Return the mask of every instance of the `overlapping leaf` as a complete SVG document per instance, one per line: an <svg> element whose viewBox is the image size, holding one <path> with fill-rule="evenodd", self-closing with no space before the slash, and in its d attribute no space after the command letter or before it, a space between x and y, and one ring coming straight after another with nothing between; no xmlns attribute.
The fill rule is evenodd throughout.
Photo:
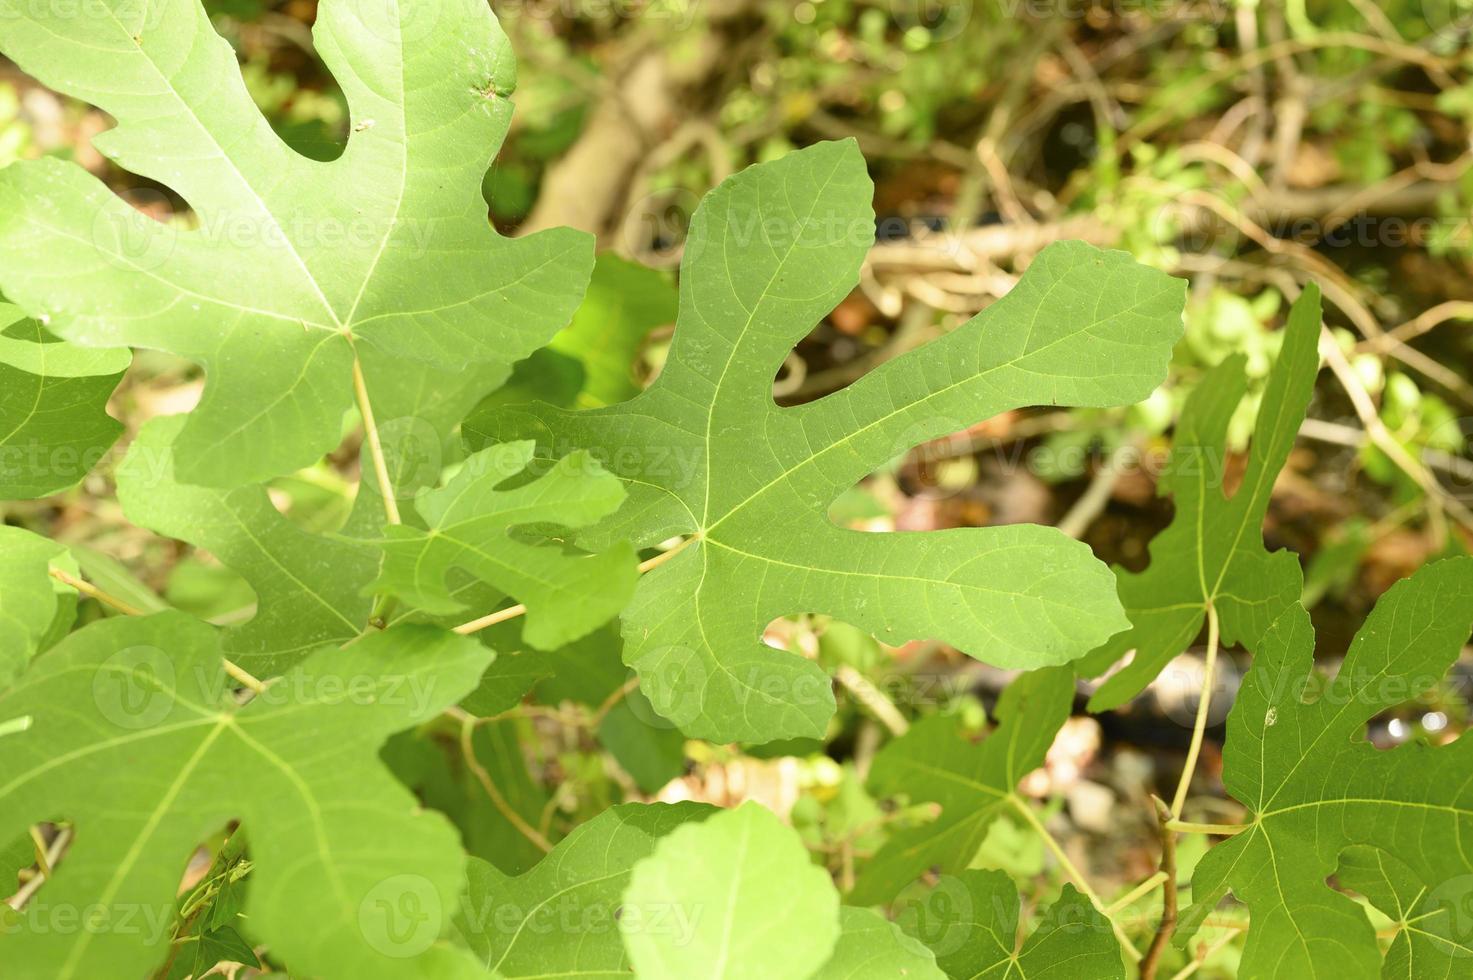
<svg viewBox="0 0 1473 980"><path fill-rule="evenodd" d="M475 642L427 627L406 627L372 636L347 649L325 648L242 707L231 692L213 629L177 614L167 613L143 619L114 619L85 628L36 661L17 686L0 696L0 723L29 717L29 729L7 736L0 764L0 839L11 840L39 819L69 819L77 838L31 910L75 908L90 926L74 933L48 927L48 919L27 920L0 944L7 975L55 978L142 975L163 960L168 936L115 927L124 913L141 922L150 910L172 911L181 870L201 840L238 818L248 830L254 870L246 912L253 934L296 973L326 977L466 976L458 955L437 941L462 886L464 860L456 833L444 818L425 812L377 759L387 736L431 717L472 688L492 653Z"/></svg>
<svg viewBox="0 0 1473 980"><path fill-rule="evenodd" d="M122 431L122 426L105 412L106 404L131 359L128 351L116 349L89 350L51 338L36 320L26 319L18 308L0 302L0 499L27 499L49 495L77 483L96 464Z"/></svg>
<svg viewBox="0 0 1473 980"><path fill-rule="evenodd" d="M493 233L481 195L482 177L508 126L516 69L507 41L482 0L325 0L319 5L313 45L347 97L353 132L339 160L311 161L286 147L251 101L230 46L215 34L198 0L101 0L84 14L54 5L21 4L7 16L0 50L43 84L98 106L119 123L94 142L120 166L171 187L191 206L200 227L184 232L144 217L79 167L52 159L16 164L0 175L0 288L61 337L91 346L159 347L202 363L210 377L202 401L177 438L179 478L225 487L263 479L310 464L336 444L353 392L351 369L359 347L448 369L470 365L501 371L542 344L567 322L587 280L592 258L588 236L562 229L511 241ZM383 374L376 395L398 383L397 374Z"/></svg>
<svg viewBox="0 0 1473 980"><path fill-rule="evenodd" d="M831 958L812 976L812 980L943 980L946 976L938 966L934 954L919 941L905 934L900 927L874 910L843 906L840 911L841 934Z"/></svg>
<svg viewBox="0 0 1473 980"><path fill-rule="evenodd" d="M75 606L75 591L52 578L49 572L52 563L66 554L66 548L19 528L0 526L0 623L0 690L8 685L22 670L60 621L61 632L68 628Z"/></svg>
<svg viewBox="0 0 1473 980"><path fill-rule="evenodd" d="M757 643L761 630L776 616L802 612L828 613L894 642L915 637L937 637L993 664L1029 668L1071 661L1125 627L1108 573L1083 546L1050 529L1022 526L884 535L843 530L828 521L825 508L846 489L902 451L1007 409L1028 404L1111 405L1142 399L1160 380L1181 327L1182 283L1116 254L1077 244L1058 244L1039 255L1013 293L951 335L888 363L839 393L805 406L781 410L772 400L771 381L793 345L851 289L872 236L871 185L853 143L820 144L729 178L703 202L694 219L682 269L678 326L668 364L650 389L621 405L578 413L537 406L488 412L466 426L484 442L536 438L550 457L584 447L630 484L630 501L600 535L647 546L679 534L697 539L681 555L644 577L624 618L625 656L657 709L692 735L724 741L819 735L834 706L826 676L812 663Z"/></svg>
<svg viewBox="0 0 1473 980"><path fill-rule="evenodd" d="M906 795L912 803L935 802L942 807L935 822L896 833L862 870L850 900L866 905L887 902L929 868L954 874L969 866L996 818L1030 805L1014 792L1023 776L1043 763L1047 750L1071 711L1074 685L1071 672L1058 668L1024 674L1006 689L996 709L998 727L978 744L956 716L936 715L920 720L907 734L887 745L876 758L869 783L875 796Z"/></svg>
<svg viewBox="0 0 1473 980"><path fill-rule="evenodd" d="M632 972L621 938L621 897L634 864L651 854L661 838L678 826L706 818L714 810L698 804L655 805L628 804L611 807L579 827L532 869L517 877L508 877L486 862L470 861L468 887L455 923L460 937L487 969L507 978L569 976L596 978L628 977ZM690 921L677 918L680 909L664 910L664 925L676 931L692 927Z"/></svg>
<svg viewBox="0 0 1473 980"><path fill-rule="evenodd" d="M1473 896L1473 879L1458 882L1456 889L1429 889L1404 862L1374 847L1353 846L1342 853L1335 877L1340 886L1358 893L1390 920L1394 935L1383 959L1382 976L1452 979L1462 974L1473 956L1473 921L1468 914L1467 900Z"/></svg>
<svg viewBox="0 0 1473 980"><path fill-rule="evenodd" d="M176 476L176 440L185 419L174 415L148 423L131 446L117 473L118 497L128 518L136 524L204 548L245 578L258 597L254 617L224 633L223 646L227 656L259 675L271 675L297 663L304 654L324 644L351 638L366 628L371 603L360 591L375 575L379 558L371 547L345 539L312 534L293 524L274 507L263 485L247 485L227 490L188 485Z"/></svg>
<svg viewBox="0 0 1473 980"><path fill-rule="evenodd" d="M1267 552L1261 530L1275 480L1287 459L1310 400L1319 364L1320 295L1311 283L1292 307L1279 358L1272 370L1260 406L1247 468L1240 486L1230 499L1223 494L1227 426L1245 390L1244 359L1239 354L1226 359L1198 382L1183 411L1166 471L1159 482L1159 492L1172 494L1177 511L1171 525L1150 543L1150 565L1138 574L1116 568L1120 598L1133 625L1080 664L1087 673L1100 673L1130 650L1133 658L1101 686L1089 703L1093 711L1117 707L1139 693L1199 635L1209 604L1217 608L1223 643L1252 645L1284 607L1299 601L1304 579L1296 556L1287 551Z"/></svg>
<svg viewBox="0 0 1473 980"><path fill-rule="evenodd" d="M584 300L568 327L556 334L549 347L582 363L586 376L577 398L578 408L600 407L626 400L640 391L633 377L634 362L641 346L652 329L674 322L677 308L676 290L664 274L610 254L599 255ZM539 400L552 401L544 396Z"/></svg>
<svg viewBox="0 0 1473 980"><path fill-rule="evenodd" d="M964 870L953 876L944 876L926 895L901 907L898 919L903 928L933 950L938 965L954 980L1125 980L1120 946L1109 922L1083 895L1067 884L1060 898L1042 913L1042 920L1023 938L1019 891L1005 873L987 870Z"/></svg>
<svg viewBox="0 0 1473 980"><path fill-rule="evenodd" d="M1445 937L1467 934L1466 903L1473 888L1473 742L1466 738L1436 748L1412 743L1382 752L1365 740L1365 725L1375 714L1421 694L1438 681L1459 654L1473 629L1473 558L1436 562L1394 586L1380 599L1332 680L1314 672L1314 636L1307 612L1297 603L1283 612L1266 633L1229 719L1223 779L1228 791L1252 811L1246 828L1208 853L1193 876L1199 918L1229 888L1250 908L1251 926L1243 955L1241 977L1373 977L1383 969L1375 934L1361 907L1326 884L1344 851L1355 846L1376 848L1397 863L1398 891L1416 883L1409 906L1418 908L1422 931ZM1417 976L1462 975L1466 951L1444 943L1422 945Z"/></svg>
<svg viewBox="0 0 1473 980"><path fill-rule="evenodd" d="M829 959L840 933L839 896L826 872L812 863L798 835L760 804L749 802L695 824L679 827L659 841L652 854L636 865L623 896L624 914L639 919L624 929L624 943L635 973L643 980L729 980L733 978L763 978L767 980L807 980Z"/></svg>
<svg viewBox="0 0 1473 980"><path fill-rule="evenodd" d="M626 497L620 482L581 452L564 457L547 473L512 488L498 489L503 483L523 472L533 455L535 446L531 441L491 447L473 455L443 488L423 491L415 498L415 509L426 528L391 524L377 543L385 557L378 579L364 591L394 595L431 614L451 614L467 608L451 593L449 577L453 569L463 569L526 605L524 638L531 645L547 650L580 638L618 614L633 591L637 576L635 555L628 544L619 544L597 555L569 555L556 548L520 540L512 533L527 526L552 524L571 529L592 524L616 511Z"/></svg>

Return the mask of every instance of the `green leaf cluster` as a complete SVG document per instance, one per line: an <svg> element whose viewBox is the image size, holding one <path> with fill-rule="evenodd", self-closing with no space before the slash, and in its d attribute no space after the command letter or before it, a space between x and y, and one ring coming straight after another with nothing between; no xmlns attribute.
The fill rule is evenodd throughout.
<svg viewBox="0 0 1473 980"><path fill-rule="evenodd" d="M1146 399L1163 379L1181 328L1185 284L1119 253L1067 241L1041 250L1008 295L977 316L815 402L778 406L772 381L796 345L854 289L873 238L872 184L855 142L820 143L731 176L695 212L678 280L593 251L588 236L563 229L508 239L488 222L482 180L509 127L516 70L507 39L483 0L321 0L312 44L346 96L352 136L335 160L305 158L273 133L198 0L22 5L4 13L0 52L45 85L104 110L117 123L95 142L118 167L168 188L185 207L167 222L143 215L75 164L46 157L0 170L0 341L0 499L30 499L112 479L124 517L231 583L244 608L190 615L185 590L156 593L110 556L7 525L0 533L0 862L22 884L0 932L5 977L197 977L223 960L311 977L1099 978L1120 976L1139 952L1019 790L1073 710L1077 674L1098 674L1130 654L1090 703L1108 709L1136 695L1210 622L1256 657L1229 724L1224 783L1250 819L1197 865L1186 933L1230 890L1250 911L1243 975L1453 976L1473 945L1461 909L1473 871L1465 742L1376 752L1362 738L1367 720L1438 682L1473 626L1473 561L1430 565L1386 594L1332 678L1318 675L1296 559L1264 548L1260 526L1313 390L1321 314L1313 286L1294 307L1262 405L1242 487L1223 494L1227 425L1244 391L1240 358L1212 368L1186 405L1162 487L1178 507L1143 573L1115 572L1057 529L1020 525L881 534L845 528L829 516L835 500L912 447L1029 406L1117 407ZM774 619L811 613L888 644L935 639L986 665L1017 671L984 731L962 710L888 722L898 733L846 787L880 818L837 874L768 808L639 803L727 743L815 746L836 710L831 666L847 686L860 667L766 644ZM177 354L205 377L198 407L137 427L120 462L97 466L124 428L106 411L136 348ZM1043 837L1069 884L1048 883L1024 906L1015 881L975 864L998 828ZM592 801L547 785L597 768L608 798ZM675 324L658 376L634 367L655 331ZM344 491L311 513L287 488L331 484ZM1393 930L1384 958L1373 921Z"/></svg>

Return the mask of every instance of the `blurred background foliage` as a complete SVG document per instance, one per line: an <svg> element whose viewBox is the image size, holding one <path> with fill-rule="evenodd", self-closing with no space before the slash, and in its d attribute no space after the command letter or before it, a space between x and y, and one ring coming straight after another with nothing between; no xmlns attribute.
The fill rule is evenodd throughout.
<svg viewBox="0 0 1473 980"><path fill-rule="evenodd" d="M1423 563L1473 543L1473 234L1473 53L1468 0L494 0L521 63L514 130L484 186L489 218L509 234L564 223L595 233L603 256L583 311L551 348L521 366L503 400L534 391L585 407L627 398L659 370L672 331L683 230L703 192L738 169L821 139L857 138L876 179L877 241L858 288L792 355L773 385L778 400L794 404L839 389L878 363L953 328L1006 293L1041 246L1068 237L1116 247L1191 281L1187 328L1164 389L1128 410L1015 412L905 454L834 504L833 519L877 531L1031 521L1058 524L1107 559L1136 569L1172 511L1154 484L1178 409L1204 372L1232 352L1245 352L1252 384L1231 429L1232 448L1245 446L1288 304L1310 278L1326 289L1329 362L1296 451L1277 487L1265 537L1302 556L1323 657L1338 656L1379 592ZM445 724L396 741L388 753L403 778L461 823L471 850L514 872L585 817L622 798L761 800L789 817L840 881L895 828L931 818L927 805L871 798L864 779L877 748L924 713L955 711L980 728L1005 677L934 643L887 649L841 625L805 619L772 623L768 641L822 660L839 682L841 710L825 742L747 747L688 743L651 712L619 662L617 634L606 631L557 656L533 698L477 728L470 743ZM1025 792L1051 801L1049 824L1082 867L1122 886L1154 871L1150 794L1176 774L1194 708L1187 669L1169 671L1151 694L1121 714L1073 718ZM211 557L130 527L111 498L110 460L74 491L36 503L6 505L5 518L73 544L89 578L147 609L166 602L221 623L252 615L251 590ZM210 0L216 26L237 50L250 91L285 140L306 155L331 160L346 142L347 107L312 51L313 0ZM56 97L0 64L0 163L45 153L75 159L158 219L189 222L184 203L113 168L88 142L110 123L93 109ZM343 521L358 483L352 439L329 461L272 485L276 506L303 525L326 531ZM200 390L196 369L158 354L141 355L112 407L133 433L147 417L188 409ZM1380 742L1451 737L1467 720L1467 664L1434 697L1385 717L1369 734ZM1035 838L1001 822L974 862L1032 880L1043 905L1061 881ZM1167 967L1232 976L1240 922L1223 921ZM194 894L235 893L249 863L235 852L197 869ZM1234 819L1230 803L1210 796L1215 775L1209 746L1204 819ZM231 914L181 917L181 928L223 927ZM1230 704L1234 674L1215 695ZM1179 857L1189 872L1199 840Z"/></svg>

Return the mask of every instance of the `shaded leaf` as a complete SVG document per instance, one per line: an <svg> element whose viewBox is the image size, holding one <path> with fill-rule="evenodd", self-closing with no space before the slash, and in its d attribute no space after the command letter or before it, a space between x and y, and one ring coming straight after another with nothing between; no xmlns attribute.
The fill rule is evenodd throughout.
<svg viewBox="0 0 1473 980"><path fill-rule="evenodd" d="M659 840L677 826L705 818L713 809L699 804L625 804L612 807L580 826L529 871L513 879L489 864L472 859L468 871L469 882L456 922L460 937L487 968L507 978L569 976L593 978L630 976L632 972L621 941L621 896L635 863L651 854Z"/></svg>
<svg viewBox="0 0 1473 980"><path fill-rule="evenodd" d="M850 900L862 905L885 902L930 868L953 874L969 866L997 817L1031 806L1015 792L1020 779L1043 763L1048 749L1071 712L1074 687L1073 676L1067 669L1057 668L1024 674L1006 688L995 710L997 727L978 743L957 716L935 715L920 720L907 734L888 744L876 757L870 778L870 790L876 797L906 795L911 803L930 802L940 804L940 816L932 823L898 831L862 869Z"/></svg>
<svg viewBox="0 0 1473 980"><path fill-rule="evenodd" d="M28 499L49 495L76 484L97 464L124 427L106 413L106 405L132 358L127 350L109 349L91 350L55 340L34 320L26 319L18 308L0 302L0 499Z"/></svg>
<svg viewBox="0 0 1473 980"><path fill-rule="evenodd" d="M656 328L676 321L677 292L664 274L611 254L599 255L583 301L569 325L551 340L550 348L575 359L584 366L585 378L576 402L580 408L602 407L632 398L640 389L632 377L635 359L648 334ZM534 400L551 401L545 394Z"/></svg>
<svg viewBox="0 0 1473 980"><path fill-rule="evenodd" d="M899 922L906 932L920 939L935 952L937 963L952 980L1103 980L1125 980L1121 948L1108 921L1072 885L1065 885L1059 899L1041 913L1041 920L1024 938L1018 889L1006 874L989 870L964 870L953 876L944 876L926 896L906 904L899 912Z"/></svg>
<svg viewBox="0 0 1473 980"><path fill-rule="evenodd" d="M637 686L619 698L618 693L633 677L620 658L622 643L617 626L602 628L579 641L546 654L544 661L554 674L538 686L538 697L546 702L574 701L598 712L613 698L618 699L605 710L596 733L599 741L644 792L652 794L685 771L685 738L671 723L656 713Z"/></svg>
<svg viewBox="0 0 1473 980"><path fill-rule="evenodd" d="M1466 960L1473 957L1473 919L1469 915L1468 901L1473 898L1473 881L1468 882L1455 897L1446 895L1447 888L1434 893L1400 860L1372 847L1353 846L1342 852L1335 878L1341 886L1359 893L1391 920L1394 933L1381 970L1382 977L1454 978L1465 972Z"/></svg>
<svg viewBox="0 0 1473 980"><path fill-rule="evenodd" d="M248 621L225 632L221 643L226 655L259 676L284 670L321 645L354 637L366 627L370 603L360 592L376 573L378 558L372 548L352 541L312 534L292 523L274 507L264 486L250 484L226 491L182 483L176 474L176 447L185 417L169 416L146 424L116 472L118 497L127 518L137 524L206 549L245 579L257 596L256 612Z"/></svg>
<svg viewBox="0 0 1473 980"><path fill-rule="evenodd" d="M50 572L51 564L66 554L66 549L56 543L19 528L0 525L0 635L0 690L16 678L38 650L60 616L64 616L68 626L75 607L75 591L52 578ZM64 604L60 599L61 594L67 597Z"/></svg>

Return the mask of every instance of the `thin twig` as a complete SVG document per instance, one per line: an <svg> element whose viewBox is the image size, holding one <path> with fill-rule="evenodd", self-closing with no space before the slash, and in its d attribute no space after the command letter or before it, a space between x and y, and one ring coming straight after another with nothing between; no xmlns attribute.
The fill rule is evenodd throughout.
<svg viewBox="0 0 1473 980"><path fill-rule="evenodd" d="M1192 975L1215 953L1229 945L1239 937L1237 931L1233 931L1201 949L1192 962L1184 967L1172 976L1169 980L1185 980Z"/></svg>
<svg viewBox="0 0 1473 980"><path fill-rule="evenodd" d="M111 595L93 584L52 566L48 571L52 577L88 596L128 616L144 616L145 612Z"/></svg>
<svg viewBox="0 0 1473 980"><path fill-rule="evenodd" d="M527 609L526 604L517 604L454 627L454 632L463 635L470 635L501 623L526 615ZM638 573L644 574L672 559L681 551L700 538L698 534L682 541L663 553L645 561L638 566Z"/></svg>
<svg viewBox="0 0 1473 980"><path fill-rule="evenodd" d="M545 854L553 849L551 844L537 829L533 827L511 806L496 786L489 773L481 764L475 754L473 740L478 718L462 710L453 708L446 712L460 722L460 745L465 763L480 784L498 811L514 828Z"/></svg>
<svg viewBox="0 0 1473 980"><path fill-rule="evenodd" d="M632 677L612 692L597 708L588 723L589 729L597 729L609 712L639 686L639 677Z"/></svg>
<svg viewBox="0 0 1473 980"><path fill-rule="evenodd" d="M223 668L226 674L256 695L262 694L266 689L266 684L238 665L227 659L222 658Z"/></svg>
<svg viewBox="0 0 1473 980"><path fill-rule="evenodd" d="M1199 823L1172 819L1167 824L1168 828L1179 833L1195 833L1216 836L1233 836L1250 828L1251 824L1231 824Z"/></svg>
<svg viewBox="0 0 1473 980"><path fill-rule="evenodd" d="M909 729L909 722L889 698L855 668L847 664L840 664L835 673L836 679L888 729L892 735L898 737L904 735Z"/></svg>
<svg viewBox="0 0 1473 980"><path fill-rule="evenodd" d="M1210 600L1207 606L1208 641L1202 685L1189 749L1170 809L1171 820L1179 818L1188 793L1204 738L1207 719L1211 705L1220 634L1218 613Z"/></svg>
<svg viewBox="0 0 1473 980"><path fill-rule="evenodd" d="M54 870L72 839L73 833L70 827L63 827L57 833L45 855L46 865ZM45 875L37 875L23 885L6 903L14 910L20 910L47 880Z"/></svg>
<svg viewBox="0 0 1473 980"><path fill-rule="evenodd" d="M1007 797L1024 819L1039 836L1058 861L1071 881L1079 890L1109 922L1125 953L1133 963L1141 962L1142 955L1120 925L1107 910L1108 908L1080 870L1034 812L1028 802L1014 793Z"/></svg>
<svg viewBox="0 0 1473 980"><path fill-rule="evenodd" d="M1139 885L1110 904L1106 910L1111 914L1115 914L1154 891L1156 887L1160 886L1168 876L1165 871L1158 871Z"/></svg>
<svg viewBox="0 0 1473 980"><path fill-rule="evenodd" d="M1457 498L1446 492L1433 476L1388 431L1363 383L1352 368L1333 336L1322 327L1320 351L1350 400L1354 409L1373 444L1421 488L1428 498L1454 517L1466 528L1473 531L1473 512ZM1434 508L1429 511L1438 516L1441 512Z"/></svg>
<svg viewBox="0 0 1473 980"><path fill-rule="evenodd" d="M402 522L368 391L360 360L355 352L352 369L355 396L364 427L367 442L386 517L389 523L396 525Z"/></svg>

